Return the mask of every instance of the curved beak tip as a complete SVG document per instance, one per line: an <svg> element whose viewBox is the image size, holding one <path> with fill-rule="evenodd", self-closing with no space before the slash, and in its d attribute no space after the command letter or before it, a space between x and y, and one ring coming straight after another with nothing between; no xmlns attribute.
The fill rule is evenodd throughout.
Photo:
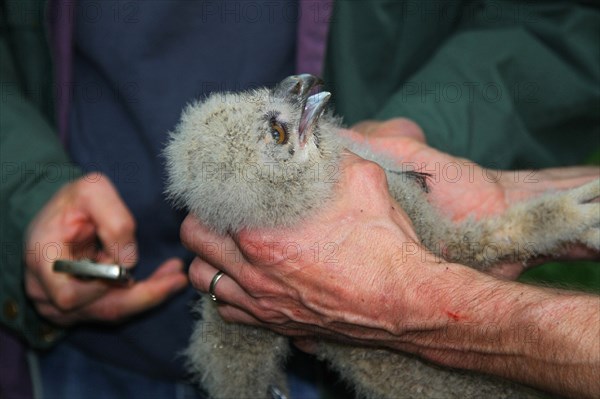
<svg viewBox="0 0 600 399"><path fill-rule="evenodd" d="M324 111L331 97L331 93L327 92L320 92L307 98L301 117L299 127L299 132L300 144L304 145L310 136Z"/></svg>

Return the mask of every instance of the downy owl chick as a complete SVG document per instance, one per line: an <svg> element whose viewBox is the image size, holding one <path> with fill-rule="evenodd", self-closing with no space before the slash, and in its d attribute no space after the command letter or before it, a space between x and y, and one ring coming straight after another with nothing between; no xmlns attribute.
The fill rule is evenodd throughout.
<svg viewBox="0 0 600 399"><path fill-rule="evenodd" d="M273 89L264 88L240 93L217 93L186 107L166 149L169 197L178 205L186 208L218 233L236 232L245 227L253 228L294 225L334 194L332 174L337 171L342 150L346 148L382 165L386 170L390 191L410 217L423 243L434 252L444 243L447 249L443 255L450 260L482 269L516 254L520 262L530 257L553 252L570 242L581 242L600 250L600 204L588 202L600 195L600 185L597 181L570 191L552 194L512 207L501 216L479 221L467 221L459 225L446 221L427 201L426 185L419 173L398 171L397 162L373 153L367 148L346 142L338 136L339 121L325 110L330 93L308 94L321 81L311 74L287 77ZM285 397L287 391L283 363L288 351L288 340L271 332L252 327L226 324L220 320L213 302L204 300L200 309L202 316L196 327L187 352L190 367L203 387L215 398L262 398ZM318 356L329 361L354 388L359 395L370 398L431 398L530 397L537 393L517 385L489 377L439 368L408 355L390 351L322 342ZM490 245L494 246L494 252L484 251Z"/></svg>

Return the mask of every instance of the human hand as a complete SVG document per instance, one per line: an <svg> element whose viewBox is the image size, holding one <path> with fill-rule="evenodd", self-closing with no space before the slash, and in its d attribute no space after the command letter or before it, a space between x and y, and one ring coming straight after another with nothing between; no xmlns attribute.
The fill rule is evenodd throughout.
<svg viewBox="0 0 600 399"><path fill-rule="evenodd" d="M233 236L218 236L189 214L180 230L184 244L198 255L190 267L190 280L197 289L206 292L217 271L225 271L215 288L219 312L226 321L262 326L295 338L294 342L304 350L314 350L313 336L410 352L437 364L493 374L562 394L590 388L594 372L589 372L580 379L569 379L573 368L562 360L565 346L577 369L594 370L584 358L589 353L597 353L597 340L588 339L581 345L582 331L596 331L598 322L592 321L597 298L524 285L494 278L464 266L448 263L436 257L419 244L410 221L388 194L383 170L370 162L351 156L343 160L335 198L297 226L250 231L245 230ZM556 381L582 381L583 388L557 387ZM563 328L556 328L557 313L562 326L577 326L566 334Z"/></svg>
<svg viewBox="0 0 600 399"><path fill-rule="evenodd" d="M429 199L443 213L457 222L471 216L479 218L501 213L514 203L531 198L552 190L560 190L577 187L600 177L600 168L591 166L587 167L570 167L535 170L520 170L516 171L496 170L484 168L471 161L444 153L427 145L424 133L418 125L406 118L396 118L384 122L374 121L364 121L345 131L345 135L351 139L368 145L378 152L389 154L392 159L399 159L404 170L411 167L433 174L428 181L432 188Z"/></svg>
<svg viewBox="0 0 600 399"><path fill-rule="evenodd" d="M442 270L441 260L420 246L410 220L389 195L384 172L379 166L352 155L344 157L334 200L296 227L267 229L258 231L244 230L234 236L220 236L210 231L191 215L186 218L181 229L182 242L197 255L190 268L190 280L197 289L206 292L215 273L219 270L226 272L217 285L215 294L220 301L219 311L225 320L268 326L278 332L299 336L314 333L315 329L322 335L374 344L394 337L400 327L397 315L408 322L420 322L429 315L415 290L437 270ZM404 247L408 245L420 251L404 259Z"/></svg>
<svg viewBox="0 0 600 399"><path fill-rule="evenodd" d="M309 326L312 322L331 333L344 333L337 330L335 325L321 325L320 320L335 319L335 311L342 309L339 316L366 320L378 306L366 305L362 313L349 298L335 302L344 297L344 290L365 286L360 280L367 273L379 273L382 265L390 266L392 254L405 253L398 245L411 245L412 254L418 242L409 220L389 196L382 169L369 162L353 158L345 159L344 173L334 203L294 229L276 229L257 232L244 231L234 237L220 237L210 233L192 216L188 216L182 227L182 239L188 247L199 255L190 268L190 279L196 288L207 292L212 277L220 269L232 274L232 279L223 278L218 287L228 287L236 296L226 299L221 311L226 319L255 323L259 320L268 320L273 323L286 321L285 328L293 328L287 321L296 319L293 312L311 301L302 298L303 293L320 292L318 295L332 295L325 302L335 304L323 309L307 311L302 316ZM506 182L488 181L479 166L470 163L470 168L481 173L479 179L433 182L432 193L440 202L447 197L451 212L441 209L448 217L454 215L456 220L466 217L470 205L478 217L493 215L506 209L511 202L531 197L542 191L523 186L519 196L513 194ZM394 141L370 143L405 154L402 159L422 159L428 162L468 162L427 147L411 122L395 121L399 124L386 124L380 137ZM317 253L325 260L335 250L347 260L375 253L376 257L364 259L353 273L345 265L323 281L299 282L290 280L299 267L300 275L320 280L324 269L332 271L331 265L319 264L315 257ZM574 168L547 175L548 179L556 188L581 183L593 175L594 169L582 168L583 173L574 173ZM385 209L394 207L395 222L391 216L380 210L379 219L364 220L355 216L358 210L370 209L387 201ZM525 268L521 263L497 265L490 274L515 279ZM427 262L416 262L421 272L424 264L438 264L442 261L420 246L415 257L426 258ZM372 236L381 231L380 225L395 226L397 234L395 240L391 234L384 239ZM280 253L298 248L304 257L291 261ZM253 253L259 249L262 254L271 250L273 258L268 261ZM403 124L413 131L406 137L398 133ZM325 284L331 280L341 285L318 289L319 284ZM296 303L283 304L285 299L293 296ZM348 220L361 220L357 225L344 223ZM413 270L400 259L404 271ZM266 309L284 309L279 312L271 313ZM398 280L407 281L403 273ZM359 242L361 235L367 246ZM320 247L318 242L332 245ZM360 299L369 297L365 291ZM268 248L269 243L280 246ZM367 218L371 213L358 215ZM380 292L374 288L375 297Z"/></svg>
<svg viewBox="0 0 600 399"><path fill-rule="evenodd" d="M499 214L515 203L536 197L549 191L573 188L584 184L600 177L600 167L571 167L536 170L502 171L483 168L471 161L441 152L427 145L424 133L418 125L406 118L396 118L384 122L374 121L361 122L343 133L350 139L367 144L376 151L388 154L393 159L401 160L400 170L413 169L431 173L428 183L431 189L428 197L431 203L444 215L457 222L469 217L480 218ZM541 257L529 260L527 264L515 263L499 264L489 270L490 274L506 278L515 279L527 268L552 260L597 259L599 253L581 245L572 245L562 253L553 254L552 258L548 257Z"/></svg>
<svg viewBox="0 0 600 399"><path fill-rule="evenodd" d="M109 180L103 175L95 173L87 175L61 188L32 220L26 234L25 265L25 289L40 314L57 325L70 325L80 321L88 320L116 322L155 306L167 299L171 294L182 289L187 283L182 261L175 258L166 261L145 281L132 282L124 286L97 280L86 281L51 270L55 259L90 259L100 263L118 263L131 268L137 261L137 249L134 236L135 224L133 217ZM100 249L96 244L97 238L102 245Z"/></svg>

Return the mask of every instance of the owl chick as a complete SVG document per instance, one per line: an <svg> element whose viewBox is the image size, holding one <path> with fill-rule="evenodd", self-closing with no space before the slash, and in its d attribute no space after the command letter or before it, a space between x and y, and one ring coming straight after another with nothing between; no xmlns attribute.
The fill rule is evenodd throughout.
<svg viewBox="0 0 600 399"><path fill-rule="evenodd" d="M331 93L309 94L322 81L310 74L287 77L273 89L263 88L240 93L216 93L187 107L165 150L168 175L167 194L176 204L187 209L218 233L236 232L240 229L294 225L331 198L334 192L333 172L338 171L342 150L346 148L381 165L386 171L390 192L410 217L421 240L431 251L438 252L444 243L444 253L439 255L449 260L482 269L506 259L524 261L533 256L552 253L573 242L579 242L600 250L600 204L589 201L600 196L600 181L568 191L549 194L511 208L501 216L478 221L470 220L457 225L443 218L427 201L427 186L423 176L415 172L399 171L395 162L364 147L343 140L337 133L340 128L340 121L325 111ZM213 302L204 299L199 307L202 318L197 324L186 353L190 368L202 385L213 398L284 398L287 394L283 365L288 352L287 338L259 328L223 323ZM436 367L409 355L380 349L355 347L337 343L323 342L319 345L319 356L328 361L355 390L359 396L370 398L424 398L536 397L537 393L527 388L491 377Z"/></svg>

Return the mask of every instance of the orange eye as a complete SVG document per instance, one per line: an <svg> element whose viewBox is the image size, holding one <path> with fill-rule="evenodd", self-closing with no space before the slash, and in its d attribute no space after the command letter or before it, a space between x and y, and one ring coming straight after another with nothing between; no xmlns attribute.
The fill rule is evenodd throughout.
<svg viewBox="0 0 600 399"><path fill-rule="evenodd" d="M271 123L271 129L272 127L271 133L272 137L278 145L279 144L284 144L286 143L288 138L287 135L285 128L279 123L275 121Z"/></svg>

